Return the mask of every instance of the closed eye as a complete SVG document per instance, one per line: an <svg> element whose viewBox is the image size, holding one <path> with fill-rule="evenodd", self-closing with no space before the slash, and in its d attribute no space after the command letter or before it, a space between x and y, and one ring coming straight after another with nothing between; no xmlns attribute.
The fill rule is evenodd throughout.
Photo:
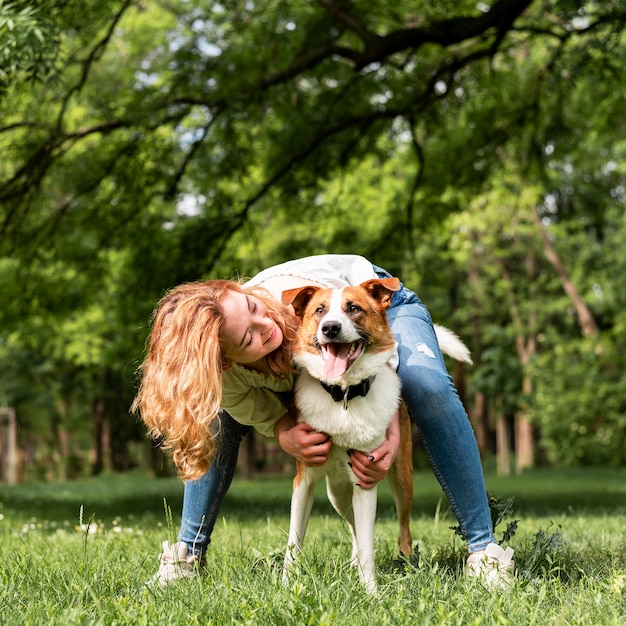
<svg viewBox="0 0 626 626"><path fill-rule="evenodd" d="M256 314L258 307L258 303L254 300L250 300L251 305L250 307L250 311L252 318ZM252 344L253 340L253 332L251 329L249 332L249 340L246 345L246 347L250 346Z"/></svg>
<svg viewBox="0 0 626 626"><path fill-rule="evenodd" d="M253 340L253 333L251 329L247 329L240 342L240 347L246 347L250 346ZM247 304L251 319L254 316L258 307L258 303L253 299L247 296L246 295Z"/></svg>

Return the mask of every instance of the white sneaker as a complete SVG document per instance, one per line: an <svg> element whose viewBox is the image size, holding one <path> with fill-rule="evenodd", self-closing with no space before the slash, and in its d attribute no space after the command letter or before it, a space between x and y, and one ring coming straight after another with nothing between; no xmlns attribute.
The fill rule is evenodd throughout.
<svg viewBox="0 0 626 626"><path fill-rule="evenodd" d="M498 545L494 543L489 543L486 549L471 554L467 559L466 574L481 579L489 589L504 588L509 583L514 566L512 559L514 552L512 548L508 547L504 550Z"/></svg>
<svg viewBox="0 0 626 626"><path fill-rule="evenodd" d="M164 541L162 545L163 552L159 556L160 564L157 572L145 585L150 586L157 585L163 587L178 580L192 578L198 575L203 565L203 561L196 555L188 554L188 547L186 543L182 542L177 542L172 545L168 541Z"/></svg>

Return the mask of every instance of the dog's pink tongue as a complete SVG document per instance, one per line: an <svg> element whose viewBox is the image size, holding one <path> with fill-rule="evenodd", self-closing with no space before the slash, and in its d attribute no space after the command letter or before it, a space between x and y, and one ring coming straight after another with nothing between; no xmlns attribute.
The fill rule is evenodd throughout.
<svg viewBox="0 0 626 626"><path fill-rule="evenodd" d="M326 378L334 378L342 376L349 367L348 353L351 347L351 344L334 343L325 344L326 359L324 363L324 374Z"/></svg>

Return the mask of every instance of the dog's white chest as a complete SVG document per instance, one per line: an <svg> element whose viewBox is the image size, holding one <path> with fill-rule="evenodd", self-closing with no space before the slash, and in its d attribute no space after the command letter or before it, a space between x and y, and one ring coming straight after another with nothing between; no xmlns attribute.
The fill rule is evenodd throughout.
<svg viewBox="0 0 626 626"><path fill-rule="evenodd" d="M322 386L319 381L303 371L299 377L296 387L296 399L300 414L299 418L317 430L329 434L336 446L368 452L379 446L385 438L387 428L398 406L400 394L400 383L396 374L389 367L384 367L377 375L366 396L356 396L347 402L335 400Z"/></svg>

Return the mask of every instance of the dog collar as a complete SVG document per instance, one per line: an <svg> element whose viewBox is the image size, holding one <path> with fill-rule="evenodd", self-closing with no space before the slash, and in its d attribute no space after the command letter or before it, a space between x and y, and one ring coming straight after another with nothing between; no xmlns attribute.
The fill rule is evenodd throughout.
<svg viewBox="0 0 626 626"><path fill-rule="evenodd" d="M337 402L343 401L344 405L344 409L346 409L350 400L358 396L365 396L367 395L376 376L371 377L363 380L358 384L349 386L344 390L340 385L329 385L320 380L321 386L329 393L334 401Z"/></svg>

